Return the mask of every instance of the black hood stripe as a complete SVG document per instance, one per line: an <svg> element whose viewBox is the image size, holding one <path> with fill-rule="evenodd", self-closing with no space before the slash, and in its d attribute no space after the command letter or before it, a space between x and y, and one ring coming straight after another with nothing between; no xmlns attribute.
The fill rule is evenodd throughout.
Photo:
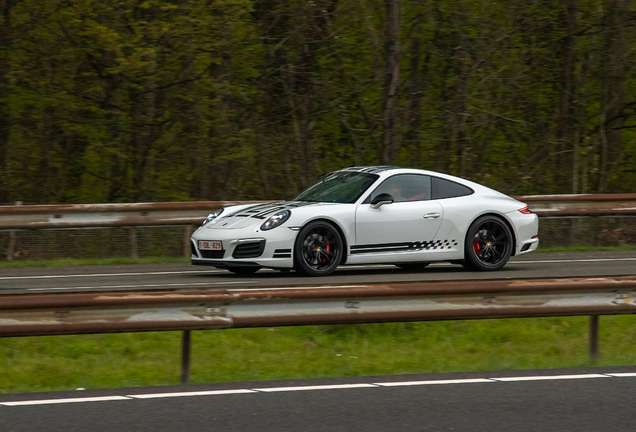
<svg viewBox="0 0 636 432"><path fill-rule="evenodd" d="M313 202L289 201L284 202L257 204L238 211L225 217L250 217L260 219L264 219L274 214L283 210L288 210L314 204Z"/></svg>

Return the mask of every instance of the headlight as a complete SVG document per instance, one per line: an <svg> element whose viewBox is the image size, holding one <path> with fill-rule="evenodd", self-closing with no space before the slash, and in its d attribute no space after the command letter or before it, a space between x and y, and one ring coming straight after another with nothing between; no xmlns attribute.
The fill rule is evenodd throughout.
<svg viewBox="0 0 636 432"><path fill-rule="evenodd" d="M204 226L213 220L220 216L223 211L223 209L220 209L213 213L208 215L208 216L203 222L202 226Z"/></svg>
<svg viewBox="0 0 636 432"><path fill-rule="evenodd" d="M279 212L272 216L261 225L260 229L264 231L269 230L275 228L279 226L289 219L291 213L288 209L283 211Z"/></svg>

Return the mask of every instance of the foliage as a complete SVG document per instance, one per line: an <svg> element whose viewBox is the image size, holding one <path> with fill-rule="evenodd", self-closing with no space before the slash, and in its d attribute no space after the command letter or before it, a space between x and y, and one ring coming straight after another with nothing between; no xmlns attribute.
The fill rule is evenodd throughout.
<svg viewBox="0 0 636 432"><path fill-rule="evenodd" d="M480 0L310 0L178 0L48 1L20 0L2 3L0 35L0 202L70 203L289 198L331 170L351 165L393 164L437 170L470 178L510 194L613 192L636 192L636 139L634 118L636 103L636 6L628 0L506 1ZM387 80L397 79L397 109L387 109ZM394 41L387 10L398 5L399 35ZM399 70L391 69L390 47L398 45Z"/></svg>

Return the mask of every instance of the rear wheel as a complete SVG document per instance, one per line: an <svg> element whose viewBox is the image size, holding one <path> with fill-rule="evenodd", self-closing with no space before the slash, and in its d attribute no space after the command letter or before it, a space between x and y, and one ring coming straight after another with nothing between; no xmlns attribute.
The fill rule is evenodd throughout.
<svg viewBox="0 0 636 432"><path fill-rule="evenodd" d="M229 271L239 275L250 275L255 273L260 270L260 267L252 266L234 266L226 268L229 270Z"/></svg>
<svg viewBox="0 0 636 432"><path fill-rule="evenodd" d="M405 263L403 264L396 264L396 266L404 270L409 271L421 271L425 269L429 264L430 263Z"/></svg>
<svg viewBox="0 0 636 432"><path fill-rule="evenodd" d="M467 234L465 244L465 259L463 266L470 270L488 271L497 270L503 267L508 261L511 255L513 246L513 235L505 222L499 218L494 216L483 216L475 221L470 227Z"/></svg>
<svg viewBox="0 0 636 432"><path fill-rule="evenodd" d="M316 221L308 224L302 228L297 237L294 250L294 265L297 272L309 276L325 276L331 274L337 267L342 259L344 243L340 235L334 226L327 222L320 221Z"/></svg>

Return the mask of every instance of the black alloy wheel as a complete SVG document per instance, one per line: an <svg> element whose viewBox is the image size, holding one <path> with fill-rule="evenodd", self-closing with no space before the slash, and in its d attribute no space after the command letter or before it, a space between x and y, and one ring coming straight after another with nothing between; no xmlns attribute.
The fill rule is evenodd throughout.
<svg viewBox="0 0 636 432"><path fill-rule="evenodd" d="M229 271L238 275L251 275L255 273L260 270L260 267L254 266L232 266L227 268Z"/></svg>
<svg viewBox="0 0 636 432"><path fill-rule="evenodd" d="M411 271L415 272L422 271L430 264L428 263L405 263L401 264L394 264L398 267L403 270L407 271Z"/></svg>
<svg viewBox="0 0 636 432"><path fill-rule="evenodd" d="M488 271L497 270L503 267L508 261L512 253L513 247L513 237L509 228L505 222L499 218L494 216L484 216L477 219L470 227L467 233L465 244L465 258L463 266L470 270Z"/></svg>
<svg viewBox="0 0 636 432"><path fill-rule="evenodd" d="M340 235L334 226L327 222L321 221L316 221L308 224L300 230L295 242L294 255L294 267L299 273L309 276L325 276L331 274L339 265L343 255L343 242Z"/></svg>

